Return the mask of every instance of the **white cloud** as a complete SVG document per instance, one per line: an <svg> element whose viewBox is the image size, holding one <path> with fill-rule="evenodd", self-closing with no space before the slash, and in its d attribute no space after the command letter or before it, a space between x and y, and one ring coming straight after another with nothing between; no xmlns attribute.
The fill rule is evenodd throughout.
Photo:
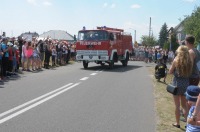
<svg viewBox="0 0 200 132"><path fill-rule="evenodd" d="M108 3L104 3L103 7L106 8L108 5Z"/></svg>
<svg viewBox="0 0 200 132"><path fill-rule="evenodd" d="M132 6L131 4L131 8L136 9L141 8L141 6L137 4L133 4Z"/></svg>
<svg viewBox="0 0 200 132"><path fill-rule="evenodd" d="M114 3L110 5L108 3L104 3L103 6L103 8L107 8L109 6L111 8L115 8L116 6L116 4Z"/></svg>
<svg viewBox="0 0 200 132"><path fill-rule="evenodd" d="M40 5L47 6L51 6L53 4L47 0L40 1L40 4L38 0L25 0L30 4L36 6L42 6Z"/></svg>
<svg viewBox="0 0 200 132"><path fill-rule="evenodd" d="M186 2L191 2L192 3L196 1L197 0L183 0Z"/></svg>
<svg viewBox="0 0 200 132"><path fill-rule="evenodd" d="M115 8L116 6L117 5L113 3L111 6L111 8Z"/></svg>
<svg viewBox="0 0 200 132"><path fill-rule="evenodd" d="M44 1L43 4L43 5L47 6L51 6L52 4L52 3L48 1Z"/></svg>
<svg viewBox="0 0 200 132"><path fill-rule="evenodd" d="M36 0L27 0L28 3L33 5L36 6L37 4Z"/></svg>

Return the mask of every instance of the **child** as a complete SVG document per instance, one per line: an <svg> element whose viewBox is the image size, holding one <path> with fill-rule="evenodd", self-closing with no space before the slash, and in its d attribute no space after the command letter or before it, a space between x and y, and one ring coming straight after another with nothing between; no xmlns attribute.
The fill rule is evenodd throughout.
<svg viewBox="0 0 200 132"><path fill-rule="evenodd" d="M17 67L17 57L18 53L17 55L17 49L18 49L17 45L14 45L12 50L13 54L13 67L12 71L13 75L16 75L16 72L15 74Z"/></svg>
<svg viewBox="0 0 200 132"><path fill-rule="evenodd" d="M37 46L37 44L33 44L33 53L32 66L32 70L34 71L39 69L39 53L37 49L38 44Z"/></svg>
<svg viewBox="0 0 200 132"><path fill-rule="evenodd" d="M155 77L159 82L161 78L164 78L163 81L165 84L165 80L167 75L167 68L166 64L164 64L162 59L160 57L158 60L158 63L155 67Z"/></svg>
<svg viewBox="0 0 200 132"><path fill-rule="evenodd" d="M192 108L190 108L187 120L187 125L186 132L200 132L200 121L196 116L194 121L194 116L193 114L195 107L198 96L200 92L200 88L197 86L190 85L192 86L188 86L186 92L186 98L188 101L188 105Z"/></svg>
<svg viewBox="0 0 200 132"><path fill-rule="evenodd" d="M52 66L56 66L56 55L57 57L56 47L54 44L52 47Z"/></svg>

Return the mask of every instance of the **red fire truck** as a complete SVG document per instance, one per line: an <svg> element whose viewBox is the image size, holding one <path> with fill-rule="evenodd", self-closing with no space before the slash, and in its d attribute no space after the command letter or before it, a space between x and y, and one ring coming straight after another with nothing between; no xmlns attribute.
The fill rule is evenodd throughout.
<svg viewBox="0 0 200 132"><path fill-rule="evenodd" d="M77 51L76 60L79 61L83 61L83 66L85 69L88 68L88 63L90 62L94 62L98 64L105 65L105 63L108 63L110 68L113 68L115 62L121 61L121 62L123 66L127 66L129 59L130 54L132 51L132 37L129 33L125 33L123 29L110 28L106 27L97 27L97 29L93 30L85 30L85 28L84 28L78 32L78 37L76 45L76 53Z"/></svg>

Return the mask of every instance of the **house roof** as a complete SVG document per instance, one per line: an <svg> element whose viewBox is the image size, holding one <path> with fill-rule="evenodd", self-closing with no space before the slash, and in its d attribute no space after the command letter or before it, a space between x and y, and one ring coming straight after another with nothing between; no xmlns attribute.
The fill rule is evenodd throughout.
<svg viewBox="0 0 200 132"><path fill-rule="evenodd" d="M65 31L59 30L51 30L49 31L44 33L40 35L40 37L45 38L49 37L48 36L52 39L63 40L73 41L74 39L74 37L70 34Z"/></svg>
<svg viewBox="0 0 200 132"><path fill-rule="evenodd" d="M176 32L177 30L181 25L181 23L180 23L176 26L175 26L174 30L175 29Z"/></svg>
<svg viewBox="0 0 200 132"><path fill-rule="evenodd" d="M26 33L22 33L20 36L22 37L28 35L32 35L32 37L38 37L40 35L38 33L34 32L24 32Z"/></svg>
<svg viewBox="0 0 200 132"><path fill-rule="evenodd" d="M166 32L169 33L171 32L169 31L173 32L174 30L174 28L172 27Z"/></svg>
<svg viewBox="0 0 200 132"><path fill-rule="evenodd" d="M178 32L179 30L183 30L182 26L183 28L183 22L185 21L181 21L174 29L175 32Z"/></svg>

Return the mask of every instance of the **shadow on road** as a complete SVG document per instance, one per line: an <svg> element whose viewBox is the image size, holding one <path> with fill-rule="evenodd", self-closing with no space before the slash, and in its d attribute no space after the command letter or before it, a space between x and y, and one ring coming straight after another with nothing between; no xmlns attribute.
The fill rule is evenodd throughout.
<svg viewBox="0 0 200 132"><path fill-rule="evenodd" d="M19 75L14 75L10 76L10 77L0 81L0 88L6 88L2 86L4 85L4 84L9 82L10 81L14 81L20 79L22 77Z"/></svg>
<svg viewBox="0 0 200 132"><path fill-rule="evenodd" d="M154 67L152 66L145 66L148 67Z"/></svg>
<svg viewBox="0 0 200 132"><path fill-rule="evenodd" d="M91 71L104 70L104 72L125 72L130 71L141 67L143 66L139 66L129 65L125 67L121 65L117 65L117 63L111 70L108 65L102 66L93 66L86 68L88 69L81 68L81 70L87 70Z"/></svg>
<svg viewBox="0 0 200 132"><path fill-rule="evenodd" d="M5 88L1 85L4 85L4 82L2 81L0 81L0 88Z"/></svg>

